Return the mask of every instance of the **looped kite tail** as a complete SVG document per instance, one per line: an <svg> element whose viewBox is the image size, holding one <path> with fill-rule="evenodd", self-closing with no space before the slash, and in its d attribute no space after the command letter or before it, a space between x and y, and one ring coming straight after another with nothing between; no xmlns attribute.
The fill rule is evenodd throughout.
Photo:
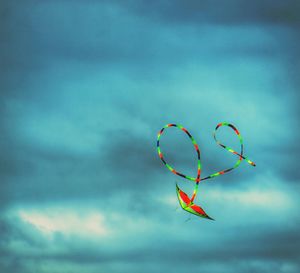
<svg viewBox="0 0 300 273"><path fill-rule="evenodd" d="M243 155L243 140L239 132L235 126L226 122L222 122L217 125L213 134L213 136L216 142L220 146L233 154L238 156L238 159L233 167L214 173L201 179L200 177L201 173L201 168L200 151L198 145L193 137L186 128L180 125L174 124L168 124L163 127L159 132L157 138L157 148L158 154L160 158L165 165L171 172L188 180L196 182L193 193L191 198L176 185L176 190L180 205L185 210L191 213L201 217L213 220L210 216L208 216L202 208L194 203L194 200L197 194L199 182L205 180L227 173L233 170L239 166L242 160L244 160L252 166L256 166L255 163ZM197 177L192 177L188 176L179 172L166 162L161 151L160 146L160 139L165 129L171 127L176 127L182 130L191 140L193 144L197 154ZM227 126L234 130L239 139L240 143L240 153L236 152L231 148L221 143L216 137L216 131L222 126Z"/></svg>

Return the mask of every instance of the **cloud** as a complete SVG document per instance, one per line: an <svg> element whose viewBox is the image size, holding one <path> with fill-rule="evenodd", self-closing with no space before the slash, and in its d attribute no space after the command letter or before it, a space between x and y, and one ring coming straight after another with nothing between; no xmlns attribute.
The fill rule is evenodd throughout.
<svg viewBox="0 0 300 273"><path fill-rule="evenodd" d="M186 2L176 1L163 3L159 1L152 1L151 4L140 1L133 1L131 6L141 14L146 15L166 21L170 21L173 23L178 23L178 22L186 24L193 23L204 23L206 22L224 24L245 24L249 23L288 24L292 25L300 22L296 12L300 8L297 1L293 0L283 3L279 1L256 1L252 2L246 1L238 1L232 0L223 5L216 1L192 1Z"/></svg>
<svg viewBox="0 0 300 273"><path fill-rule="evenodd" d="M150 1L132 1L126 4L115 1L66 1L51 1L1 2L0 28L1 32L0 58L3 62L0 75L1 82L0 103L1 154L0 159L0 201L2 213L0 219L0 272L33 272L136 272L185 271L187 267L192 272L270 272L295 273L299 271L298 198L299 193L296 139L298 135L297 104L299 79L296 59L299 42L297 35L299 21L297 1L251 1L230 1L225 4L206 1ZM219 121L229 121L236 125L244 138L245 154L258 165L254 168L244 162L234 172L200 184L196 201L217 221L211 222L188 215L179 207L175 192L175 182L190 194L194 184L175 176L165 168L156 153L156 133L168 122L181 123L190 131L199 144L204 176L234 165L236 159L213 142L212 131ZM188 138L181 132L170 129L163 137L161 143L166 159L182 172L193 176L196 171L195 152ZM221 141L239 151L239 144L232 131L222 128L217 133Z"/></svg>
<svg viewBox="0 0 300 273"><path fill-rule="evenodd" d="M2 221L9 229L2 229L6 243L1 245L1 251L5 249L10 251L3 253L6 260L13 254L23 270L30 269L35 261L35 268L41 268L42 264L48 264L47 272L53 268L61 273L66 268L73 268L77 273L84 264L92 272L97 268L113 268L117 272L121 272L117 266L126 265L136 272L140 270L147 272L158 268L151 268L151 264L159 264L164 268L176 265L175 272L182 270L188 262L192 271L202 270L209 273L212 269L217 272L232 272L235 267L244 272L248 270L262 270L269 273L275 265L283 272L297 272L299 264L295 262L299 238L297 230L298 222L290 222L287 226L283 226L281 221L274 222L271 231L269 227L270 222L244 221L243 225L237 225L239 220L231 217L227 213L233 223L224 222L219 218L219 223L203 222L198 219L185 222L176 214L164 221L146 215L137 217L130 213L122 215L112 210L107 214L99 217L103 220L88 222L91 217L100 214L87 206L80 206L76 208L75 204L56 204L55 206L47 205L42 208L16 208L8 213ZM111 235L102 233L104 227L110 231ZM99 223L101 232L96 232ZM226 202L237 202L229 198ZM75 219L76 225L71 225ZM143 240L136 240L142 236ZM194 242L189 239L193 236ZM237 206L235 210L241 210ZM284 220L289 219L288 215ZM56 267L60 264L61 268Z"/></svg>
<svg viewBox="0 0 300 273"><path fill-rule="evenodd" d="M19 213L21 219L25 222L31 224L43 233L50 234L55 232L59 232L68 235L76 234L81 235L90 236L102 236L107 235L109 231L107 229L104 224L104 220L102 215L98 212L87 213L83 216L79 216L76 211L52 211L48 212L40 211L27 211L21 210Z"/></svg>

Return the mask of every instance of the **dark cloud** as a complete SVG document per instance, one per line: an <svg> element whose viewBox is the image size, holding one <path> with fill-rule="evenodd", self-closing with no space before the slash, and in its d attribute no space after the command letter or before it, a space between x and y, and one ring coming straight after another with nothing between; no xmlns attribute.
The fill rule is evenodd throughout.
<svg viewBox="0 0 300 273"><path fill-rule="evenodd" d="M294 0L284 2L278 1L238 1L234 0L224 3L220 3L217 1L200 1L193 0L184 2L180 1L165 2L157 1L153 1L147 4L143 1L132 1L131 7L135 8L140 15L140 13L174 23L205 23L236 24L258 23L281 24L295 25L299 24L299 17L297 12L300 8L298 1Z"/></svg>

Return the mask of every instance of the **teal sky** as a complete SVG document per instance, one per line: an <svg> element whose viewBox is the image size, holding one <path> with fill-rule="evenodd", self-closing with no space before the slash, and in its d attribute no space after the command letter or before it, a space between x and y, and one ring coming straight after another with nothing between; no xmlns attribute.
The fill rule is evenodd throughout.
<svg viewBox="0 0 300 273"><path fill-rule="evenodd" d="M299 198L299 101L299 51L300 1L227 1L223 5L218 1L148 1L44 0L0 1L0 147L0 272L23 273L103 273L150 273L154 272L249 273L296 273L300 271ZM180 123L190 131L199 144L204 176L235 164L235 158L215 144L211 133L220 121L232 122L243 135L246 155L258 165L254 168L243 162L239 168L230 173L201 184L196 200L215 221L209 221L189 215L178 206L175 183L191 194L194 184L173 175L163 165L156 154L156 134L166 123ZM179 171L195 177L196 157L191 144L184 134L171 128L161 141L165 157ZM232 132L221 127L219 137L226 143L238 148L238 140Z"/></svg>

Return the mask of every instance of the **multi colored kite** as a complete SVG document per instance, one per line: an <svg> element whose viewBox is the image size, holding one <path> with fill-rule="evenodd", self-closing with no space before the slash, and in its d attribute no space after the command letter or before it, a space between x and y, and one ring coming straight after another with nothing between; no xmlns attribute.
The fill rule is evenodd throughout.
<svg viewBox="0 0 300 273"><path fill-rule="evenodd" d="M256 166L254 162L250 160L245 156L243 154L243 140L238 130L233 125L226 122L222 122L217 125L213 134L213 136L218 145L222 147L233 154L238 156L239 158L233 167L215 173L208 176L204 178L200 178L201 170L200 151L198 145L193 137L183 126L175 124L168 124L163 127L159 132L157 138L157 148L158 154L160 158L165 165L171 172L188 180L195 182L194 190L191 198L176 185L176 190L179 201L182 208L190 213L194 214L201 217L213 220L210 216L208 216L202 208L194 203L194 200L197 194L199 182L230 172L239 166L242 160L244 160L252 166ZM161 136L165 129L171 127L176 127L180 129L186 133L191 140L197 153L197 162L198 166L197 171L197 177L191 177L183 174L177 171L171 166L166 162L161 151L160 146L160 140ZM216 130L222 126L227 126L233 129L239 139L241 147L240 153L238 153L231 148L224 145L216 139Z"/></svg>

